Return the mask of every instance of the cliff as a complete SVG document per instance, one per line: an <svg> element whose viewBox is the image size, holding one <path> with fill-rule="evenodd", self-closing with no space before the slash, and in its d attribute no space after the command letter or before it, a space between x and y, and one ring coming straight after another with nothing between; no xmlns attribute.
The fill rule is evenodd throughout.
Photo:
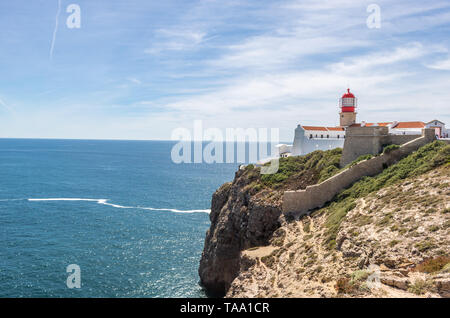
<svg viewBox="0 0 450 318"><path fill-rule="evenodd" d="M306 156L282 159L279 172L275 175L261 176L256 168L249 166L237 172L233 182L225 184L213 194L210 229L207 233L199 271L201 280L206 289L214 295L232 297L329 297L352 296L367 297L450 296L450 183L450 147L438 141L423 147L416 152L376 176L365 178L342 192L323 208L313 211L308 217L285 219L281 212L281 197L284 190L297 190L318 182L337 172L341 150L315 152Z"/></svg>

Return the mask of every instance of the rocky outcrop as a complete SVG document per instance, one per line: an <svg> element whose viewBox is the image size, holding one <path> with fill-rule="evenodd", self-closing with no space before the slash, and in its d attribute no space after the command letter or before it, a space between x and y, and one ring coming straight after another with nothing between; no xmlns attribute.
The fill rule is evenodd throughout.
<svg viewBox="0 0 450 318"><path fill-rule="evenodd" d="M277 204L269 203L252 195L253 188L245 170L238 170L236 174L234 181L223 185L213 194L210 215L211 225L206 234L205 244L200 263L199 272L201 283L208 293L217 296L224 296L232 282L240 272L240 252L251 247L266 245L273 232L280 226L279 218L281 214L281 209Z"/></svg>

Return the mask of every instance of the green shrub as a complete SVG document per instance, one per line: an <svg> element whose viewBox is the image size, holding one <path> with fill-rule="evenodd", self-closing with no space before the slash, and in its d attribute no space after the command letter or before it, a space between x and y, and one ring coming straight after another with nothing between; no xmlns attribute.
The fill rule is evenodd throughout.
<svg viewBox="0 0 450 318"><path fill-rule="evenodd" d="M436 212L436 209L434 208L430 208L426 210L425 213L427 214L431 214Z"/></svg>
<svg viewBox="0 0 450 318"><path fill-rule="evenodd" d="M364 154L366 155L362 155L355 160L353 161L344 168L346 168L351 167L362 161L367 160L368 160L374 157L374 155L370 154Z"/></svg>
<svg viewBox="0 0 450 318"><path fill-rule="evenodd" d="M389 244L390 247L393 247L402 241L396 240L392 240Z"/></svg>
<svg viewBox="0 0 450 318"><path fill-rule="evenodd" d="M384 146L383 153L386 154L387 154L391 152L400 148L400 146L395 144L390 144L392 145L389 145L385 147Z"/></svg>
<svg viewBox="0 0 450 318"><path fill-rule="evenodd" d="M435 225L433 225L429 227L429 231L432 232L437 232L435 231L439 230L439 226Z"/></svg>
<svg viewBox="0 0 450 318"><path fill-rule="evenodd" d="M329 243L329 247L334 247L335 243L335 239L340 225L347 213L351 210L356 207L356 203L354 202L345 202L347 203L337 209L333 211L327 219L326 224L328 234L328 238L327 242Z"/></svg>
<svg viewBox="0 0 450 318"><path fill-rule="evenodd" d="M309 222L305 222L303 226L303 229L305 233L309 233L310 231L310 224Z"/></svg>
<svg viewBox="0 0 450 318"><path fill-rule="evenodd" d="M441 270L442 273L450 273L450 263L447 263Z"/></svg>
<svg viewBox="0 0 450 318"><path fill-rule="evenodd" d="M370 274L368 271L364 270L360 270L353 272L351 275L351 281L354 285L354 283L366 280L369 276Z"/></svg>
<svg viewBox="0 0 450 318"><path fill-rule="evenodd" d="M432 283L429 282L422 279L417 279L408 289L409 292L419 295L421 295L423 294L431 288L432 288Z"/></svg>

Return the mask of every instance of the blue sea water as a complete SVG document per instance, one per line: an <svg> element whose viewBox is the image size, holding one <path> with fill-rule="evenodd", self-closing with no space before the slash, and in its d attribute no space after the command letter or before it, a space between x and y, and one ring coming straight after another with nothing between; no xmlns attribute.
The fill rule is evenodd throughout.
<svg viewBox="0 0 450 318"><path fill-rule="evenodd" d="M37 140L15 139L0 139L0 297L204 297L197 272L206 232L209 226L209 215L204 211L210 209L211 194L223 183L232 180L239 164L176 164L171 161L170 153L174 142L152 141ZM78 264L81 270L81 289L69 289L66 285L67 276L66 267L70 264Z"/></svg>

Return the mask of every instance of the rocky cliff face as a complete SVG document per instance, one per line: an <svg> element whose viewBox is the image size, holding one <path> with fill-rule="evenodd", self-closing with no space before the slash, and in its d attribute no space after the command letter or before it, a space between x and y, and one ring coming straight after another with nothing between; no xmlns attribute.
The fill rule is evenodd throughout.
<svg viewBox="0 0 450 318"><path fill-rule="evenodd" d="M252 178L249 178L245 170L236 171L235 181L222 185L213 195L210 217L211 226L206 235L205 244L200 263L199 272L201 282L210 294L224 296L233 281L239 273L241 251L256 246L266 245L273 232L280 226L279 219L281 212L279 205L275 203L271 204L263 200L259 200L257 196L252 196L254 189L251 184Z"/></svg>

